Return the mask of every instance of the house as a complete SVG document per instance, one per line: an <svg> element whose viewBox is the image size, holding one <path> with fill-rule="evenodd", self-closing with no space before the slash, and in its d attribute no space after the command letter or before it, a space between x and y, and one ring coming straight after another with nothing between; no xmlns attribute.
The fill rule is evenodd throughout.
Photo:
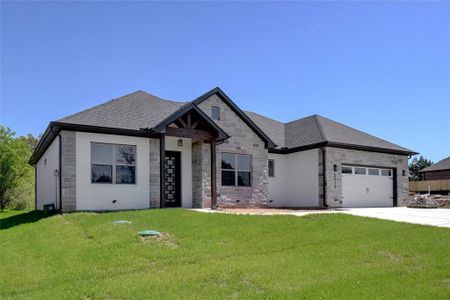
<svg viewBox="0 0 450 300"><path fill-rule="evenodd" d="M422 180L439 180L450 179L450 156L430 166L425 168L420 171Z"/></svg>
<svg viewBox="0 0 450 300"><path fill-rule="evenodd" d="M66 117L49 124L30 160L30 164L36 167L36 209L42 209L47 203L64 212L75 211L137 209L167 207L303 207L319 208L332 207L398 206L406 203L408 195L408 178L407 168L408 156L415 152L318 115L311 116L287 123L282 123L251 112L244 112L218 87L189 102L181 102L164 100L142 91L138 91Z"/></svg>

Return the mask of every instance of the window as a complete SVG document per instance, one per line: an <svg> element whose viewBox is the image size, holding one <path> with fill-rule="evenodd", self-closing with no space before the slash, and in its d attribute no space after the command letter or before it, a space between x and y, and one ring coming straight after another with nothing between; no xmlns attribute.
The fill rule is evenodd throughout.
<svg viewBox="0 0 450 300"><path fill-rule="evenodd" d="M379 169L369 168L368 170L368 174L371 175L373 175L378 176L379 174Z"/></svg>
<svg viewBox="0 0 450 300"><path fill-rule="evenodd" d="M91 183L122 184L136 184L136 171L135 167L136 159L136 146L128 145L119 145L100 143L91 143Z"/></svg>
<svg viewBox="0 0 450 300"><path fill-rule="evenodd" d="M268 162L268 175L269 177L273 177L275 176L274 171L275 171L274 168L274 163L275 163L273 159L269 159Z"/></svg>
<svg viewBox="0 0 450 300"><path fill-rule="evenodd" d="M355 168L355 174L364 175L366 174L366 168L356 167Z"/></svg>
<svg viewBox="0 0 450 300"><path fill-rule="evenodd" d="M381 176L391 176L391 170L385 169L386 170L381 170Z"/></svg>
<svg viewBox="0 0 450 300"><path fill-rule="evenodd" d="M213 120L220 120L220 107L216 106L212 106L211 109L211 115Z"/></svg>
<svg viewBox="0 0 450 300"><path fill-rule="evenodd" d="M251 186L251 155L245 155L226 153L222 153L221 166L222 186Z"/></svg>
<svg viewBox="0 0 450 300"><path fill-rule="evenodd" d="M352 167L344 166L342 166L342 173L345 174L352 174Z"/></svg>

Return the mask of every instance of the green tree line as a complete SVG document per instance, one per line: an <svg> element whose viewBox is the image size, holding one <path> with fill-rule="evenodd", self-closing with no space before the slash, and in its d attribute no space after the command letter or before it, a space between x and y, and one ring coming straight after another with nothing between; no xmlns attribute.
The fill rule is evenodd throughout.
<svg viewBox="0 0 450 300"><path fill-rule="evenodd" d="M34 209L35 189L34 168L27 163L39 140L31 134L16 137L16 133L9 128L0 125L0 209L8 208L17 209Z"/></svg>

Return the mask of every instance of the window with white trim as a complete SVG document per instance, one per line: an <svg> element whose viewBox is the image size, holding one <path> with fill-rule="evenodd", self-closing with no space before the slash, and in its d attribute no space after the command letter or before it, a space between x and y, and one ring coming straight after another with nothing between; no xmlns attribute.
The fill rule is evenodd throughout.
<svg viewBox="0 0 450 300"><path fill-rule="evenodd" d="M222 153L221 164L222 186L251 186L251 155L236 154L228 153Z"/></svg>
<svg viewBox="0 0 450 300"><path fill-rule="evenodd" d="M136 146L134 145L108 144L104 143L91 143L91 183L110 184L136 184Z"/></svg>

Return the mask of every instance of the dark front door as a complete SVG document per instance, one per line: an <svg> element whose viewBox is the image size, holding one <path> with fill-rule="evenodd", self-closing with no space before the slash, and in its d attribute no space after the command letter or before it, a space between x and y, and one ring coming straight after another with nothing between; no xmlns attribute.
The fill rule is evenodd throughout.
<svg viewBox="0 0 450 300"><path fill-rule="evenodd" d="M181 207L181 173L180 156L180 152L172 151L165 151L165 181L164 198L166 207Z"/></svg>

